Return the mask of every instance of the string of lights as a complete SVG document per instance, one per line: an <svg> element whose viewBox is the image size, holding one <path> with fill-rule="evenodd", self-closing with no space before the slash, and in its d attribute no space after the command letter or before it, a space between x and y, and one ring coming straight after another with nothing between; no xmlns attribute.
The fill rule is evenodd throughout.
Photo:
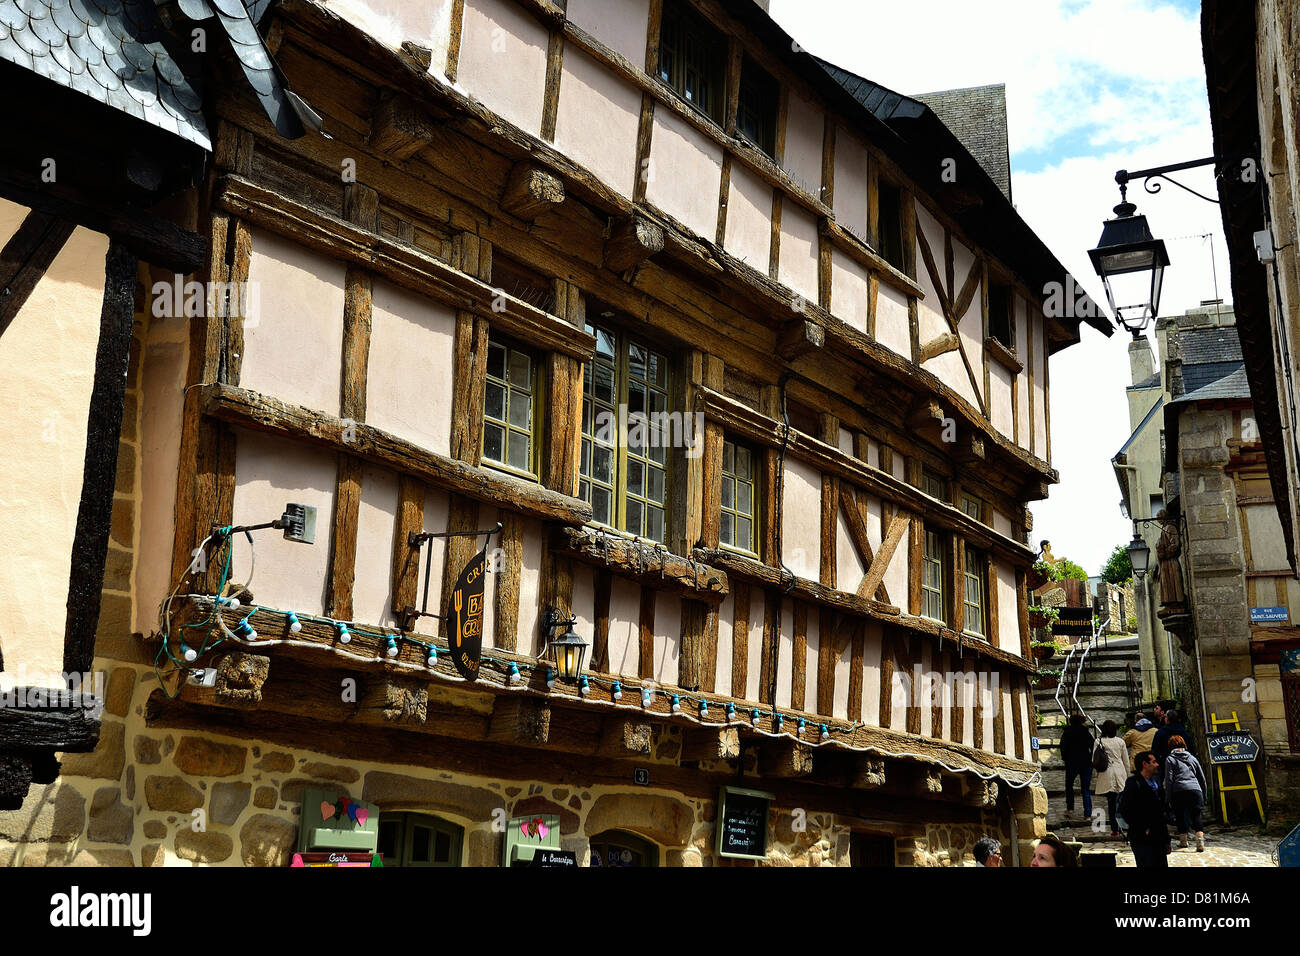
<svg viewBox="0 0 1300 956"><path fill-rule="evenodd" d="M219 611L242 608L238 599L222 594L228 586L230 559L228 540L220 531L214 534L228 545L217 595L189 595L214 602L205 620L184 629L208 626L222 635L214 640L207 636L197 651L181 642L181 660L169 650L170 606L181 584L164 603L163 643L154 669L164 653L177 665L170 673L193 666L198 657L227 641L248 648L278 646L325 648L320 642L296 638L305 620L334 630L338 644L329 648L333 653L362 664L385 658L391 667L431 674L451 682L465 683L461 676L440 668L439 645L404 634L381 633L359 623L261 605L247 605L247 612L232 629ZM897 759L916 759L954 774L969 773L982 780L997 780L1015 789L1041 784L1041 772L1035 771L1023 779L999 772L988 773L972 766L954 766L930 754L850 743L843 738L861 726L857 721L844 728L771 708L737 708L736 703L663 688L656 684L626 683L626 688L636 693L640 703L623 703L625 680L582 673L577 682L577 696L593 705L633 711L650 709L658 695L666 698L673 717L708 727L747 725L750 732L773 739L791 739L811 747L831 746L836 749ZM544 662L521 661L484 654L481 660L505 675L508 688L519 690L530 688L525 674L544 673L546 687L553 692L558 682L555 670ZM425 664L419 665L399 659L402 644L418 647ZM279 621L262 623L267 635L274 629L286 637L266 637L254 627L255 615L278 615ZM353 642L357 636L374 643L369 654ZM593 685L608 694L608 701L591 696ZM806 739L815 732L816 740Z"/></svg>

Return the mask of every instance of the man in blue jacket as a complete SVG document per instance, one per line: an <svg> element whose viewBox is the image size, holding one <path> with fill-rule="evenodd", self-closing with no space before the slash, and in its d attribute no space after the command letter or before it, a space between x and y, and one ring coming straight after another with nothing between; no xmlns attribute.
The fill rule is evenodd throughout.
<svg viewBox="0 0 1300 956"><path fill-rule="evenodd" d="M1119 802L1119 811L1129 826L1128 836L1137 867L1167 867L1172 846L1166 823L1165 805L1156 780L1161 763L1151 751L1143 751L1134 759L1134 773L1128 780Z"/></svg>

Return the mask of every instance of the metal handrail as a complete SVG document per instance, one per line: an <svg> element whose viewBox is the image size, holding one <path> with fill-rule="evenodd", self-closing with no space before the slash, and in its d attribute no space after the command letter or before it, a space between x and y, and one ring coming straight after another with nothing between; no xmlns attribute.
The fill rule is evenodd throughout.
<svg viewBox="0 0 1300 956"><path fill-rule="evenodd" d="M1085 645L1076 670L1074 682L1069 698L1071 704L1090 723L1096 726L1095 722L1087 714L1078 701L1077 693L1088 655L1097 643L1099 635L1110 622L1110 617L1099 625L1094 624L1092 636ZM1080 645L1075 643L1068 654L1062 673L1062 679L1068 679L1070 666ZM1057 687L1055 698L1056 703L1062 714L1068 718L1070 714L1062 704L1060 697L1065 685L1063 680Z"/></svg>

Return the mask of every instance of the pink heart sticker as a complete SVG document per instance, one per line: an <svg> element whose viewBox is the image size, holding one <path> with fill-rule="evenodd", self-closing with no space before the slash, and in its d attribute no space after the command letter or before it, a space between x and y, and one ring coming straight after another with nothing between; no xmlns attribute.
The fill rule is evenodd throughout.
<svg viewBox="0 0 1300 956"><path fill-rule="evenodd" d="M356 818L357 822L363 827L364 827L369 816L369 811L364 808L357 809Z"/></svg>
<svg viewBox="0 0 1300 956"><path fill-rule="evenodd" d="M530 821L526 820L523 820L520 825L521 832L526 836L531 835L530 830Z"/></svg>
<svg viewBox="0 0 1300 956"><path fill-rule="evenodd" d="M541 838L545 839L549 831L549 827L545 823L539 822L537 825L537 830Z"/></svg>
<svg viewBox="0 0 1300 956"><path fill-rule="evenodd" d="M336 811L335 804L326 801L322 801L320 809L321 811L322 820L327 820L331 818Z"/></svg>
<svg viewBox="0 0 1300 956"><path fill-rule="evenodd" d="M295 853L292 858L291 867L304 867L305 865L300 854Z"/></svg>

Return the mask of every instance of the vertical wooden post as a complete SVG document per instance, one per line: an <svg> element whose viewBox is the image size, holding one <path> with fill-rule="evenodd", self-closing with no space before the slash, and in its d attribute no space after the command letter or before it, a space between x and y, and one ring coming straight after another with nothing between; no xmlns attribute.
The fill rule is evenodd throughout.
<svg viewBox="0 0 1300 956"><path fill-rule="evenodd" d="M639 616L638 645L638 676L644 679L654 678L654 627L657 591L644 583L641 588Z"/></svg>
<svg viewBox="0 0 1300 956"><path fill-rule="evenodd" d="M523 519L518 515L503 509L500 513L502 528L500 537L501 559L499 568L496 573L494 605L495 646L505 651L515 651L517 647L517 638L519 603L519 585L522 563ZM596 666L593 650L592 668Z"/></svg>
<svg viewBox="0 0 1300 956"><path fill-rule="evenodd" d="M746 697L747 685L750 600L750 587L749 582L734 578L730 586L733 599L732 680L731 697L742 698Z"/></svg>
<svg viewBox="0 0 1300 956"><path fill-rule="evenodd" d="M420 550L409 545L409 533L420 533L423 529L425 496L425 486L419 479L408 475L401 475L399 481L399 488L393 546L392 581L392 610L400 620L407 609L415 607L417 602Z"/></svg>

